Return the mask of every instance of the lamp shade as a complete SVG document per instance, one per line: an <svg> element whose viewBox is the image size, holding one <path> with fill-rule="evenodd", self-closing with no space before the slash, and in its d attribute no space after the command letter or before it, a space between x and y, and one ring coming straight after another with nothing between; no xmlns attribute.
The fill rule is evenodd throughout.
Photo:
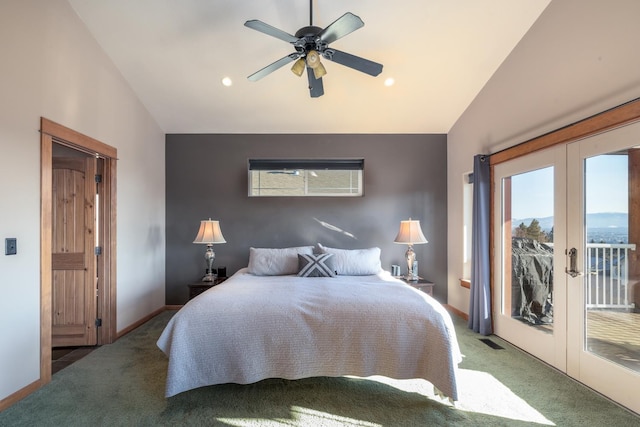
<svg viewBox="0 0 640 427"><path fill-rule="evenodd" d="M207 220L201 220L200 227L198 233L193 243L200 244L215 244L226 243L225 239L221 232L219 221L209 219Z"/></svg>
<svg viewBox="0 0 640 427"><path fill-rule="evenodd" d="M400 228L398 233L394 241L395 243L412 245L415 244L423 244L428 242L423 233L421 229L420 222L419 220L413 220L410 218L409 220L405 220L401 221Z"/></svg>

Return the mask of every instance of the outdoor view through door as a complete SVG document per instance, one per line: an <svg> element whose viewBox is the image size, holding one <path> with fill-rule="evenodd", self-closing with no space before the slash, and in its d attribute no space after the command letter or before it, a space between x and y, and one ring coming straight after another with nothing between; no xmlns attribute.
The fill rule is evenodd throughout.
<svg viewBox="0 0 640 427"><path fill-rule="evenodd" d="M640 314L636 312L640 290L634 289L638 282L638 263L634 262L637 238L630 243L629 229L638 223L629 213L629 199L634 200L629 191L629 149L584 158L583 240L585 244L583 250L567 249L567 272L584 278L584 350L640 373ZM554 167L546 167L502 178L503 210L503 279L502 312L523 323L542 332L552 333L554 326ZM578 270L578 255L582 258ZM640 150L632 149L634 155Z"/></svg>
<svg viewBox="0 0 640 427"><path fill-rule="evenodd" d="M511 176L503 179L504 210L503 215L506 224L511 224L504 227L504 252L512 256L505 256L505 269L511 270L511 274L504 274L505 282L511 282L510 286L506 285L503 297L504 311L511 313L511 317L543 330L550 331L553 327L553 284L553 251L554 225L553 198L554 194L553 177L553 166Z"/></svg>
<svg viewBox="0 0 640 427"><path fill-rule="evenodd" d="M637 157L638 149L630 149L584 158L584 194L585 200L583 214L585 221L584 242L584 275L583 279L585 312L585 335L586 351L615 363L640 372L640 313L635 313L634 297L640 294L640 290L632 289L638 278L637 271L638 267L635 261L636 239L630 244L630 231L637 233L637 212L629 209L629 202L635 199L629 191L630 151Z"/></svg>

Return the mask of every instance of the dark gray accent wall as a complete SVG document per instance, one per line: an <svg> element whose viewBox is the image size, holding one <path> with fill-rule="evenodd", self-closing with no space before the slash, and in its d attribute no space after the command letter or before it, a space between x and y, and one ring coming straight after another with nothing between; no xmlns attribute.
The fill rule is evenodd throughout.
<svg viewBox="0 0 640 427"><path fill-rule="evenodd" d="M415 246L421 276L435 282L435 297L446 303L447 291L447 178L446 138L444 134L375 135L363 134L282 134L168 134L166 142L166 304L182 304L188 300L188 284L198 281L205 272L204 245L193 244L201 219L211 218L219 221L227 243L214 246L216 267L225 266L230 274L247 265L250 246L277 248L321 243L326 246L350 249L380 246L383 267L389 271L391 264L400 264L406 274L405 246L393 243L402 219L420 219L423 231L429 243ZM247 162L248 158L338 158L342 157L365 158L364 197L352 198L328 197L248 197L248 181Z"/></svg>

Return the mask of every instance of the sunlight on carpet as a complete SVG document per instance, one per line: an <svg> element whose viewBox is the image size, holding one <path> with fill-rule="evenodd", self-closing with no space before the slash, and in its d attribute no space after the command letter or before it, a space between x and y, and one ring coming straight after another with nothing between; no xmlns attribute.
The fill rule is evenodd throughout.
<svg viewBox="0 0 640 427"><path fill-rule="evenodd" d="M527 403L524 399L515 394L507 387L489 373L464 369L459 369L459 375L460 401L455 404L456 408L464 411L480 413L509 419L536 423L544 425L556 425Z"/></svg>
<svg viewBox="0 0 640 427"><path fill-rule="evenodd" d="M218 421L236 427L247 427L259 425L262 427L269 426L277 427L282 426L298 426L311 425L321 427L342 427L346 426L369 427L384 427L380 424L365 421L353 419L303 407L293 406L291 409L291 419L275 419L271 420L257 419L237 419L219 418Z"/></svg>
<svg viewBox="0 0 640 427"><path fill-rule="evenodd" d="M461 411L478 413L513 420L536 423L543 425L555 425L520 397L515 394L507 387L491 375L485 372L463 369L458 369L458 387L460 400L453 405L446 399L440 399L434 393L429 391L433 386L428 382L420 379L410 380L395 380L383 377L374 377L370 378L408 392L420 393L443 404L450 405Z"/></svg>
<svg viewBox="0 0 640 427"><path fill-rule="evenodd" d="M460 400L453 405L447 398L439 397L432 384L422 379L398 380L380 376L367 377L367 380L379 382L409 393L418 393L441 404L453 407L457 410L487 415L507 420L520 421L540 425L556 425L490 374L479 371L464 369L458 369L458 382L460 393ZM288 426L311 425L324 427L343 426L374 427L382 427L381 424L347 417L293 405L290 409L290 417L286 419L276 419L218 418L218 421L230 426L239 427L264 426Z"/></svg>

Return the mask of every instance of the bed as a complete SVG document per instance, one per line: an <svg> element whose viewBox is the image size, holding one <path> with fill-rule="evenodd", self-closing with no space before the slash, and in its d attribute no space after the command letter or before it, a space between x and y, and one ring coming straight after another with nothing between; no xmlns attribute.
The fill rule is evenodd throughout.
<svg viewBox="0 0 640 427"><path fill-rule="evenodd" d="M397 379L422 378L432 383L437 391L453 400L458 400L456 377L461 356L451 318L442 305L428 295L391 276L374 264L373 270L358 265L354 271L374 274L346 275L345 266L330 265L328 277L299 276L301 261L297 258L295 269L290 255L288 268L275 268L275 272L288 274L261 274L260 264L252 249L249 266L240 270L224 282L192 299L173 316L156 344L168 357L166 397L200 387L227 383L248 384L269 378L297 379L321 376L335 377L348 375L363 377L379 375ZM283 263L266 260L266 272L274 273L274 265ZM296 257L309 256L292 250ZM351 261L343 256L341 261Z"/></svg>

